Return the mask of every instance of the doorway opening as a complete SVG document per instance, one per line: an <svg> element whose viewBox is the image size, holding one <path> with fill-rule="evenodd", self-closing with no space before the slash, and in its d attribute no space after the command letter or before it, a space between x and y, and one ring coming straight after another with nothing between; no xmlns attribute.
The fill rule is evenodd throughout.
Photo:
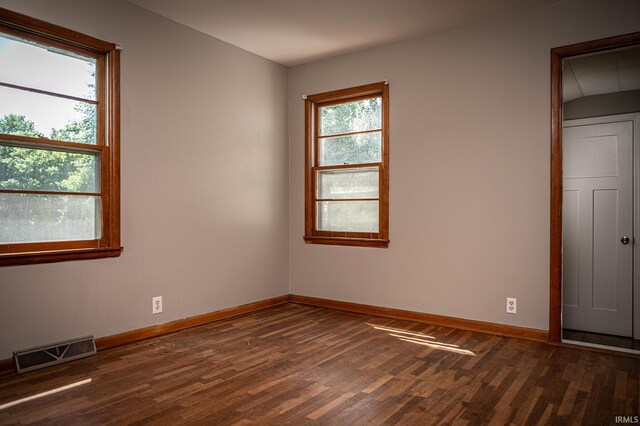
<svg viewBox="0 0 640 426"><path fill-rule="evenodd" d="M557 48L551 50L552 80L551 183L550 341L585 345L640 353L640 85L640 32Z"/></svg>

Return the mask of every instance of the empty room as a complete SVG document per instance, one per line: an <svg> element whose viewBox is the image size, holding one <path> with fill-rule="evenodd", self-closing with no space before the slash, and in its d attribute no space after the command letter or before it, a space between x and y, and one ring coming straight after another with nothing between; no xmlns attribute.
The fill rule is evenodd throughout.
<svg viewBox="0 0 640 426"><path fill-rule="evenodd" d="M640 1L627 0L0 0L0 424L210 424L215 425L350 424L640 424L640 250L635 250L636 234L640 238Z"/></svg>

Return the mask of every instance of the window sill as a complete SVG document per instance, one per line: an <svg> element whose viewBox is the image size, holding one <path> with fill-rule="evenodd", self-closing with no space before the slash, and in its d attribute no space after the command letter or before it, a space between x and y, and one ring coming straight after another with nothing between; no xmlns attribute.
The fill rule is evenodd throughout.
<svg viewBox="0 0 640 426"><path fill-rule="evenodd" d="M102 247L100 248L86 248L66 250L60 250L35 252L2 254L0 256L0 266L11 266L68 261L79 260L95 259L111 257L119 257L124 247Z"/></svg>
<svg viewBox="0 0 640 426"><path fill-rule="evenodd" d="M339 237L311 236L304 236L305 243L310 244L340 245L347 246L373 247L376 248L388 248L390 240L380 239L359 238Z"/></svg>

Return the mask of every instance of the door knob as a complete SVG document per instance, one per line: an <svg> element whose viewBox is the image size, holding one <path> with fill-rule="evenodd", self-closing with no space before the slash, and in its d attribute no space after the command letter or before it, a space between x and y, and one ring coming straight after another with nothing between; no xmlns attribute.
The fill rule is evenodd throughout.
<svg viewBox="0 0 640 426"><path fill-rule="evenodd" d="M627 244L630 242L630 238L626 236L623 236L620 240L622 244L626 245Z"/></svg>

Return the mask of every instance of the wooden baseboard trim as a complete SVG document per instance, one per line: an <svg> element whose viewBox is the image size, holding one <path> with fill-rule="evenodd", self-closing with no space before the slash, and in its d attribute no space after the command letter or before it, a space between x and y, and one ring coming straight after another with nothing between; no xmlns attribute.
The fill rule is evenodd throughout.
<svg viewBox="0 0 640 426"><path fill-rule="evenodd" d="M103 337L96 339L96 349L102 350L156 337L198 326L271 307L287 303L289 302L289 295L284 295L277 297L229 308L162 324ZM13 358L0 360L0 377L14 373L13 364Z"/></svg>
<svg viewBox="0 0 640 426"><path fill-rule="evenodd" d="M358 313L425 323L453 328L547 342L549 335L548 331L444 316L397 309L297 295L284 295L277 297L174 321L167 323L121 333L96 339L96 346L98 350L102 350L156 337L221 320L290 302L294 303ZM0 376L10 374L13 370L13 359L2 359L0 363Z"/></svg>
<svg viewBox="0 0 640 426"><path fill-rule="evenodd" d="M164 335L186 329L225 319L271 307L283 304L288 303L289 299L289 295L285 295L277 297L242 305L208 313L178 320L167 323L121 333L96 339L96 346L98 350L102 350Z"/></svg>
<svg viewBox="0 0 640 426"><path fill-rule="evenodd" d="M357 313L406 320L459 329L498 335L547 342L549 335L548 331L481 321L458 318L377 306L297 295L290 295L290 302Z"/></svg>
<svg viewBox="0 0 640 426"><path fill-rule="evenodd" d="M5 377L3 376L11 375L14 371L13 364L13 360L14 359L11 358L7 359L1 359L0 362L0 378Z"/></svg>

